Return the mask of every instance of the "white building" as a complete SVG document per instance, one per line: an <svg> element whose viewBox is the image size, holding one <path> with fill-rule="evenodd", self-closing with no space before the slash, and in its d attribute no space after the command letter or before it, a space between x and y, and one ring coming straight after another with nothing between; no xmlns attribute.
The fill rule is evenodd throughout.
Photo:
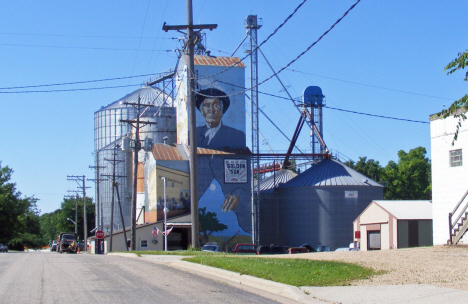
<svg viewBox="0 0 468 304"><path fill-rule="evenodd" d="M434 115L430 119L431 141L432 169L432 191L433 213L433 244L438 245L447 244L450 236L449 224L449 215L463 198L468 189L468 176L467 163L463 161L463 154L468 152L468 121L463 122L459 130L457 141L453 141L459 119L452 116L445 119L440 118ZM452 220L456 228L458 224L454 223L460 214L464 215L468 200L464 199L454 213ZM459 243L468 243L468 238L465 236ZM460 219L457 223L462 223Z"/></svg>
<svg viewBox="0 0 468 304"><path fill-rule="evenodd" d="M431 246L433 243L432 230L432 206L431 201L423 200L402 200L398 201L384 200L375 200L359 215L353 223L354 237L354 242L360 242L360 247L361 251L426 246Z"/></svg>

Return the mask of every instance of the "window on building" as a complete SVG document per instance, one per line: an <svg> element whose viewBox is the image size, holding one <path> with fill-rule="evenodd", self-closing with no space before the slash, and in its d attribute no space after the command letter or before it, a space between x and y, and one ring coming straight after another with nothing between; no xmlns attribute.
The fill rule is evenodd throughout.
<svg viewBox="0 0 468 304"><path fill-rule="evenodd" d="M147 244L147 240L141 240L140 248L147 248L148 247Z"/></svg>
<svg viewBox="0 0 468 304"><path fill-rule="evenodd" d="M460 149L461 150L456 150L450 151L450 167L455 167L462 166L462 150Z"/></svg>

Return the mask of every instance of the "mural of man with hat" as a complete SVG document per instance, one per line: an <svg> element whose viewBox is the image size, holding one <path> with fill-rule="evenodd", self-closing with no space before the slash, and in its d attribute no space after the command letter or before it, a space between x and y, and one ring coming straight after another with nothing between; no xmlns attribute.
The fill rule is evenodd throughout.
<svg viewBox="0 0 468 304"><path fill-rule="evenodd" d="M222 121L223 116L230 106L230 98L222 91L215 88L203 89L196 94L196 106L205 119L205 125L196 128L197 146L207 148L220 148L227 147L238 148L245 147L246 145L245 133L237 129L224 125Z"/></svg>

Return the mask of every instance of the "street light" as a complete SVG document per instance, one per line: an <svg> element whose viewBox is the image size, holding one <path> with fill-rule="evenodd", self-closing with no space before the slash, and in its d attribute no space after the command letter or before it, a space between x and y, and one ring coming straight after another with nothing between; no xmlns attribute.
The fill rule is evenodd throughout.
<svg viewBox="0 0 468 304"><path fill-rule="evenodd" d="M69 218L66 219L70 221L75 225L75 234L77 230L77 225L75 221L74 221Z"/></svg>
<svg viewBox="0 0 468 304"><path fill-rule="evenodd" d="M160 178L164 180L164 251L167 251L167 227L166 223L167 219L166 198L166 178L164 177L162 177Z"/></svg>

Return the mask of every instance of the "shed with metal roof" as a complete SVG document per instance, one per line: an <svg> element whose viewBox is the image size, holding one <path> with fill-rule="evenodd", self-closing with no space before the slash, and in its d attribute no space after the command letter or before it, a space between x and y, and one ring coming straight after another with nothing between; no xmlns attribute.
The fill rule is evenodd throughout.
<svg viewBox="0 0 468 304"><path fill-rule="evenodd" d="M373 250L399 248L417 247L422 246L432 246L433 242L432 235L432 202L427 200L402 200L398 201L384 200L375 200L359 215L353 223L353 227L355 242L359 242L361 250Z"/></svg>

